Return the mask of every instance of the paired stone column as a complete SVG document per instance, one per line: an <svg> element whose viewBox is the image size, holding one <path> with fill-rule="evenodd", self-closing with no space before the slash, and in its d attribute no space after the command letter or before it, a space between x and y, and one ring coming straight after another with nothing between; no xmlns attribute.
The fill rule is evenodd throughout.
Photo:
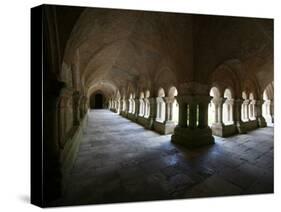
<svg viewBox="0 0 281 212"><path fill-rule="evenodd" d="M172 108L173 103L172 105L174 99L170 97L165 97L164 99L165 105L166 103L165 108L165 119L164 123L166 124L170 124L173 123L172 118L172 114L173 106Z"/></svg>
<svg viewBox="0 0 281 212"><path fill-rule="evenodd" d="M232 99L226 99L225 104L226 102L227 108L227 122L232 124L234 122L233 119L233 112L234 100Z"/></svg>
<svg viewBox="0 0 281 212"><path fill-rule="evenodd" d="M224 135L224 127L225 127L223 123L223 105L226 100L226 98L214 98L216 99L212 99L212 103L214 104L215 108L215 122L213 123L211 127L213 134L219 136L223 137Z"/></svg>
<svg viewBox="0 0 281 212"><path fill-rule="evenodd" d="M186 95L184 96L177 96L176 98L178 102L179 106L179 124L175 127L174 131L174 135L172 135L172 142L182 145L188 148L193 148L211 144L215 143L213 138L211 129L208 126L208 104L211 98L207 95ZM189 109L188 115L189 123L187 126L187 105ZM197 118L197 106L199 109L199 115ZM196 124L198 120L198 125Z"/></svg>

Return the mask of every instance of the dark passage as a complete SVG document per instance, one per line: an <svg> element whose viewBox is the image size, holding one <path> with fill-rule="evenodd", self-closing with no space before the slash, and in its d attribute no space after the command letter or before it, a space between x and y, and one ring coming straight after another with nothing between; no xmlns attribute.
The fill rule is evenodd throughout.
<svg viewBox="0 0 281 212"><path fill-rule="evenodd" d="M95 97L95 103L94 108L97 109L102 109L103 107L103 98L102 94L96 94Z"/></svg>
<svg viewBox="0 0 281 212"><path fill-rule="evenodd" d="M92 95L90 99L90 103L91 109L102 109L103 107L103 95L99 93Z"/></svg>

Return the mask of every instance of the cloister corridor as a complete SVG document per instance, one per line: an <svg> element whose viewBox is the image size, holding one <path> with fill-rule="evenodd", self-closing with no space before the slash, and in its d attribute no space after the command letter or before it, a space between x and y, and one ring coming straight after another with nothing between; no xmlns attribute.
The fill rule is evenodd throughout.
<svg viewBox="0 0 281 212"><path fill-rule="evenodd" d="M103 203L168 199L192 197L203 197L227 195L235 195L273 192L273 127L260 128L245 134L241 134L226 138L215 137L215 144L192 150L171 143L171 135L161 135L144 127L108 110L89 110L87 126L84 130L82 140L74 166L66 183L64 195L56 204L64 205L69 204Z"/></svg>

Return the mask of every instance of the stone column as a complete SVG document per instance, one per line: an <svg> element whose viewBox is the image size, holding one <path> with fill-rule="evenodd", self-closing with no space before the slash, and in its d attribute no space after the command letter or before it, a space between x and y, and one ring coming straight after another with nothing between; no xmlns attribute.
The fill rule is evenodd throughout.
<svg viewBox="0 0 281 212"><path fill-rule="evenodd" d="M215 121L214 119L215 123L218 123L219 119L218 116L219 118L219 108L218 103L216 103L213 99L213 103L215 108L215 117L214 115Z"/></svg>
<svg viewBox="0 0 281 212"><path fill-rule="evenodd" d="M73 91L73 126L76 126L80 124L79 113L79 103L80 95L79 91L75 91L74 93Z"/></svg>
<svg viewBox="0 0 281 212"><path fill-rule="evenodd" d="M195 102L191 102L190 104L189 102L189 125L188 127L192 129L196 128L196 124L197 112L197 104Z"/></svg>
<svg viewBox="0 0 281 212"><path fill-rule="evenodd" d="M251 113L252 117L250 117L256 119L256 113L255 108L256 100L251 100L250 105L251 109L250 112L252 109L252 115Z"/></svg>
<svg viewBox="0 0 281 212"><path fill-rule="evenodd" d="M209 103L211 98L209 97L210 98L206 97L208 98L203 99L201 103L199 105L199 123L198 127L201 128L207 128L208 126L208 109Z"/></svg>
<svg viewBox="0 0 281 212"><path fill-rule="evenodd" d="M223 123L223 105L226 99L224 98L215 98L211 100L214 103L215 107L215 122L213 123L211 127L212 131L213 134L219 136L223 137L224 135L224 127L225 127Z"/></svg>
<svg viewBox="0 0 281 212"><path fill-rule="evenodd" d="M269 100L271 101L270 108L270 109L271 123L274 124L274 100Z"/></svg>
<svg viewBox="0 0 281 212"><path fill-rule="evenodd" d="M230 119L232 123L234 122L233 117L233 111L234 101L235 100L231 99L227 101L229 102L228 103L230 106Z"/></svg>
<svg viewBox="0 0 281 212"><path fill-rule="evenodd" d="M223 122L223 105L226 99L224 98L220 98L219 102L218 103L218 123L223 126L224 125Z"/></svg>
<svg viewBox="0 0 281 212"><path fill-rule="evenodd" d="M234 122L236 126L238 132L241 133L245 133L246 131L245 127L243 125L241 118L241 109L243 102L243 100L241 99L237 99L235 100L234 101Z"/></svg>
<svg viewBox="0 0 281 212"><path fill-rule="evenodd" d="M173 99L169 97L165 97L164 99L165 105L166 103L165 110L165 119L164 123L172 123L172 103Z"/></svg>
<svg viewBox="0 0 281 212"><path fill-rule="evenodd" d="M244 100L244 104L243 102L244 106L245 110L244 109L245 115L245 120L243 121L248 122L250 120L249 117L249 105L250 101L248 100Z"/></svg>
<svg viewBox="0 0 281 212"><path fill-rule="evenodd" d="M130 113L129 112L129 108L131 111L130 104L130 100L129 98L126 102L126 114Z"/></svg>
<svg viewBox="0 0 281 212"><path fill-rule="evenodd" d="M200 94L195 96L193 92L191 95L182 96L178 96L177 98L179 106L179 122L178 126L174 130L174 135L172 135L172 142L182 145L188 148L194 148L206 145L213 144L214 140L211 129L207 126L208 109L208 105L210 98L207 94L205 95ZM199 122L198 127L196 126L197 110L197 105L199 105ZM189 125L187 128L187 105L189 105Z"/></svg>
<svg viewBox="0 0 281 212"><path fill-rule="evenodd" d="M265 117L267 124L272 125L274 121L273 119L274 115L273 112L273 101L271 100L265 100L266 110L266 117Z"/></svg>
<svg viewBox="0 0 281 212"><path fill-rule="evenodd" d="M267 125L265 120L263 116L262 115L262 105L264 101L262 100L256 100L255 108L256 114L256 118L258 122L258 126L262 128L262 127L266 127Z"/></svg>
<svg viewBox="0 0 281 212"><path fill-rule="evenodd" d="M184 128L188 127L187 126L187 104L178 97L177 98L177 99L179 107L179 111L178 126Z"/></svg>
<svg viewBox="0 0 281 212"><path fill-rule="evenodd" d="M138 117L139 113L139 102L140 104L139 99L135 99L135 113L134 114L136 118Z"/></svg>
<svg viewBox="0 0 281 212"><path fill-rule="evenodd" d="M148 127L149 129L153 129L155 120L156 118L156 98L150 97L148 100L150 105L149 118L149 123Z"/></svg>

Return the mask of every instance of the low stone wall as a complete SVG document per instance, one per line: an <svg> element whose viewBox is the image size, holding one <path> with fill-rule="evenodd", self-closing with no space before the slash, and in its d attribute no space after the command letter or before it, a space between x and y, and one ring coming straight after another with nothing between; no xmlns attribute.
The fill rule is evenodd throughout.
<svg viewBox="0 0 281 212"><path fill-rule="evenodd" d="M242 123L244 124L243 125L247 131L250 131L258 128L258 124L257 120L251 120L247 122Z"/></svg>
<svg viewBox="0 0 281 212"><path fill-rule="evenodd" d="M161 134L165 134L165 128L164 123L159 122L155 121L154 124L154 130L159 133Z"/></svg>
<svg viewBox="0 0 281 212"><path fill-rule="evenodd" d="M225 125L223 129L223 132L222 137L228 137L232 135L237 134L237 129L235 125L233 124L229 125Z"/></svg>
<svg viewBox="0 0 281 212"><path fill-rule="evenodd" d="M121 111L120 114L121 116L127 118L127 112L125 111Z"/></svg>
<svg viewBox="0 0 281 212"><path fill-rule="evenodd" d="M117 113L117 110L115 108L111 108L110 111Z"/></svg>
<svg viewBox="0 0 281 212"><path fill-rule="evenodd" d="M131 120L132 121L136 122L137 116L136 118L135 114L128 113L127 116L127 118Z"/></svg>
<svg viewBox="0 0 281 212"><path fill-rule="evenodd" d="M149 122L149 120L147 118L139 116L138 118L137 116L137 123L138 123L146 128L148 128Z"/></svg>
<svg viewBox="0 0 281 212"><path fill-rule="evenodd" d="M63 178L62 183L63 181L63 187L64 189L64 184L66 181L73 166L78 153L81 142L82 141L83 131L85 128L88 122L88 114L86 114L79 124L81 125L77 127L76 131L73 135L73 136L68 139L62 151L61 156L62 177Z"/></svg>

